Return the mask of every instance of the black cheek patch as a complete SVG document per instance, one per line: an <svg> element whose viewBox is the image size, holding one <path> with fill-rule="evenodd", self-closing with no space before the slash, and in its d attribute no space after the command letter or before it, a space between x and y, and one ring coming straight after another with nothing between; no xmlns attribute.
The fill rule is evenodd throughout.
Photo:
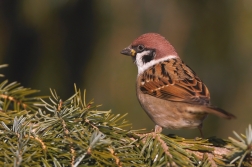
<svg viewBox="0 0 252 167"><path fill-rule="evenodd" d="M142 61L144 64L149 62L154 59L155 55L155 53L156 52L152 51L149 53L151 54L145 55L142 57Z"/></svg>

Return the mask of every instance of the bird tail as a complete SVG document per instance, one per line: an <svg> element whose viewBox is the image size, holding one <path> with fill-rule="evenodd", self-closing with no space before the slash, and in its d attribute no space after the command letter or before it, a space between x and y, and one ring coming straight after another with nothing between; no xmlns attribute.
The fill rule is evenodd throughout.
<svg viewBox="0 0 252 167"><path fill-rule="evenodd" d="M214 106L210 106L206 108L210 109L206 112L214 114L220 117L227 119L234 119L237 117L232 114L220 108Z"/></svg>

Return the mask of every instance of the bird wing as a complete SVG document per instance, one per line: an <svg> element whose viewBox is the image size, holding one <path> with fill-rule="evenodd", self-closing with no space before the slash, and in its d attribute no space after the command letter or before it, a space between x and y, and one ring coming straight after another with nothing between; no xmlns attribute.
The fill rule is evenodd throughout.
<svg viewBox="0 0 252 167"><path fill-rule="evenodd" d="M144 94L148 94L162 99L171 101L184 102L192 104L196 104L200 105L209 104L210 100L210 94L206 86L195 73L192 69L183 63L181 59L177 58L173 59L170 59L166 61L157 64L151 67L144 72L140 77L140 89Z"/></svg>

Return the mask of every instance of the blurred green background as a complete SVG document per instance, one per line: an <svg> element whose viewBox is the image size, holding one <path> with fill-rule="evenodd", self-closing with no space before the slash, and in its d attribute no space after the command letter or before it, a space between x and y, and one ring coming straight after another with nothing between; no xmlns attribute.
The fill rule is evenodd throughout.
<svg viewBox="0 0 252 167"><path fill-rule="evenodd" d="M173 45L184 62L194 69L210 90L212 103L236 115L239 119L230 121L221 119L210 115L205 122L203 130L206 137L213 136L225 137L232 136L232 130L243 133L248 124L252 122L252 20L252 0L232 0L228 1L210 0L198 0L188 1L166 0L155 1L145 0L129 0L125 1L111 0L102 1L96 0L0 0L0 64L7 63L10 67L1 70L9 80L21 82L23 86L41 90L41 95L49 95L49 88L55 88L63 100L71 96L74 92L73 87L74 82L82 89L87 89L87 96L89 100L94 99L96 104L103 104L100 110L107 110L111 109L113 113L129 113L127 119L133 123L132 129L146 128L150 130L154 128L154 124L150 120L140 106L135 95L135 81L137 73L137 69L130 58L119 54L122 49L127 46L138 36L147 32L157 32L166 37ZM199 135L198 129L194 130L181 130L175 131L165 130L164 133L174 133L187 137L194 137Z"/></svg>

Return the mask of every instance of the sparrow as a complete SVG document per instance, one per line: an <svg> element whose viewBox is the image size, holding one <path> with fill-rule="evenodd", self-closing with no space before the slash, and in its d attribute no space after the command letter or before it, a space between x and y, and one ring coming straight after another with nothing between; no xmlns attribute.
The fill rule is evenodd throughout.
<svg viewBox="0 0 252 167"><path fill-rule="evenodd" d="M220 108L214 106L210 104L210 93L207 87L191 68L182 61L174 48L164 37L156 33L146 33L136 39L127 47L121 51L121 54L131 56L138 69L138 72L136 84L136 92L138 100L140 104L152 121L156 124L155 128L155 132L160 133L162 132L162 128L173 129L180 129L185 128L190 129L195 128L199 128L202 137L203 136L202 129L202 125L204 120L208 114L213 114L223 118L230 119L236 118L234 115Z"/></svg>

